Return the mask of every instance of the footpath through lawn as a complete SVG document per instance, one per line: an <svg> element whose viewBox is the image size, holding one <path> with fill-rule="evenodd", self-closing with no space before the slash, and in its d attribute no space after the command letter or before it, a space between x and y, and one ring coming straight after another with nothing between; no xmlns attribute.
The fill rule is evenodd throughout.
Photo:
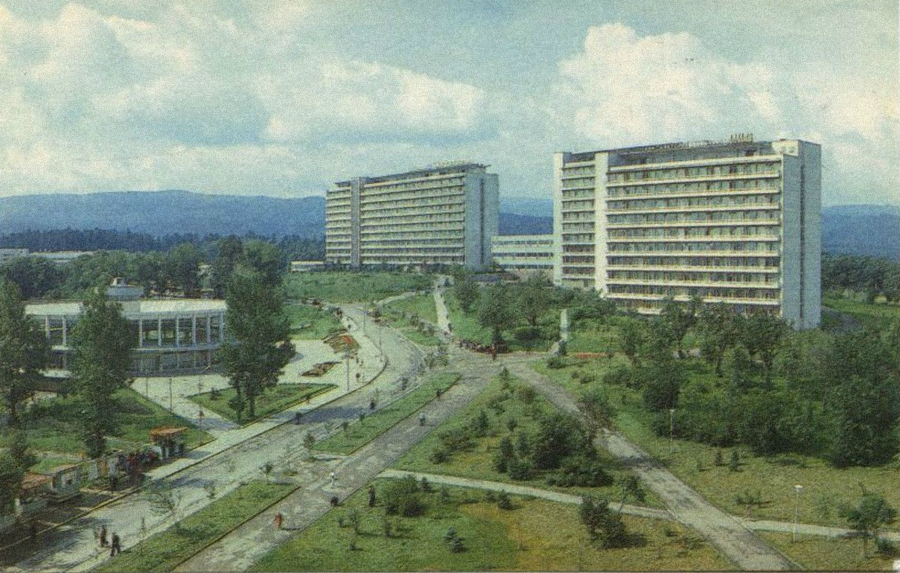
<svg viewBox="0 0 900 573"><path fill-rule="evenodd" d="M592 543L579 519L577 507L527 497L508 496L509 505L499 503L499 494L455 487L432 487L416 495L421 504L422 515L413 518L386 514L385 498L393 480L375 480L376 506L368 508L366 488L362 488L337 508L328 513L292 540L269 554L253 567L252 571L462 571L485 570L556 571L579 570L726 570L731 567L700 538L674 523L662 528L654 520L625 516L624 521L634 544L625 548L603 549Z"/></svg>

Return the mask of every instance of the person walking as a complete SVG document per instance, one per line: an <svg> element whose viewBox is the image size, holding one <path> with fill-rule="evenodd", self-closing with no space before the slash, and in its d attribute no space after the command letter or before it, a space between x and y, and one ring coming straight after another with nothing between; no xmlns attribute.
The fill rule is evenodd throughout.
<svg viewBox="0 0 900 573"><path fill-rule="evenodd" d="M420 413L419 420L420 426L424 426L425 425L426 417L424 413Z"/></svg>
<svg viewBox="0 0 900 573"><path fill-rule="evenodd" d="M109 546L107 535L107 529L105 525L102 525L99 534L99 542L101 549Z"/></svg>
<svg viewBox="0 0 900 573"><path fill-rule="evenodd" d="M336 477L336 475L334 471L333 470L330 474L331 488L335 487Z"/></svg>
<svg viewBox="0 0 900 573"><path fill-rule="evenodd" d="M376 498L376 494L375 489L373 485L368 485L368 506L371 508L375 507Z"/></svg>
<svg viewBox="0 0 900 573"><path fill-rule="evenodd" d="M112 557L120 553L121 553L121 541L119 535L113 531L112 538L111 551L110 556Z"/></svg>
<svg viewBox="0 0 900 573"><path fill-rule="evenodd" d="M283 521L283 515L281 512L279 512L275 514L274 522L275 527L278 531L282 529Z"/></svg>

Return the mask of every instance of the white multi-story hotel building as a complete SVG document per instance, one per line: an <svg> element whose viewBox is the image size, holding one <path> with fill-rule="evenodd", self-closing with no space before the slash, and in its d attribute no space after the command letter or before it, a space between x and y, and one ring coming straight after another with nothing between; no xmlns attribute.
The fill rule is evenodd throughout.
<svg viewBox="0 0 900 573"><path fill-rule="evenodd" d="M601 290L621 305L646 313L658 313L666 295L684 301L699 295L706 302L726 302L742 312L774 311L798 328L813 328L820 322L821 187L820 145L798 140L755 142L743 135L728 142L680 143L555 155L554 233L557 238L553 280L556 284Z"/></svg>
<svg viewBox="0 0 900 573"><path fill-rule="evenodd" d="M326 263L350 266L354 268L378 266L420 267L424 265L462 265L470 269L483 269L491 264L491 237L498 233L499 200L498 175L487 173L485 164L459 163L379 177L362 177L336 183L326 194Z"/></svg>
<svg viewBox="0 0 900 573"><path fill-rule="evenodd" d="M521 275L542 274L548 277L552 276L554 265L554 235L549 234L541 235L499 235L492 237L492 257L494 265L499 267L505 271Z"/></svg>

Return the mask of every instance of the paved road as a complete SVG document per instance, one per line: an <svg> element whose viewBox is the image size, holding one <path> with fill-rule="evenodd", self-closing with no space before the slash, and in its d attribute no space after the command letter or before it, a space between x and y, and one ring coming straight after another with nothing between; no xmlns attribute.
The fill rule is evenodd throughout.
<svg viewBox="0 0 900 573"><path fill-rule="evenodd" d="M426 426L420 426L417 413L404 420L359 450L337 462L333 470L338 478L333 488L329 476L332 466L317 466L304 486L270 509L257 516L179 566L175 571L245 571L269 552L286 542L299 531L307 527L330 510L329 500L333 496L343 499L376 477L438 425L463 408L487 386L491 377L499 372L500 364L493 363L486 357L451 348L452 370L462 374L462 379L438 399L433 401L420 410L426 417ZM274 515L279 512L283 513L285 530L276 530L273 525Z"/></svg>
<svg viewBox="0 0 900 573"><path fill-rule="evenodd" d="M210 503L204 485L212 483L220 496L236 488L242 482L262 477L259 469L266 461L275 463L277 472L290 463L304 477L305 468L298 462L309 454L302 444L302 437L308 431L321 438L345 420L356 420L360 412L368 411L369 398L377 391L381 408L397 395L399 378L413 373L422 359L421 352L389 328L370 325L366 328L370 337L381 328L388 361L383 373L368 385L305 415L300 426L283 423L293 417L292 413L284 413L260 423L227 433L227 437L192 452L189 458L164 466L152 478L176 486L183 499L177 519L184 518ZM106 557L99 552L93 537L93 530L104 524L110 532L118 532L126 549L140 540L140 524L143 517L150 535L171 526L175 519L153 514L149 502L141 495L131 495L90 513L43 536L40 550L8 569L12 571L32 571L87 570L101 562ZM358 324L362 321L362 310L355 306L346 306L343 311ZM361 330L358 325L353 331L362 344L371 350L375 346L368 337L359 336ZM314 465L336 464L338 459Z"/></svg>
<svg viewBox="0 0 900 573"><path fill-rule="evenodd" d="M664 502L671 513L682 523L696 530L736 565L745 570L788 570L800 567L754 534L737 519L714 506L660 465L651 457L618 433L606 431L599 439L607 450L621 460ZM533 370L528 363L522 360L510 361L510 370L542 393L560 409L570 412L577 412L576 400L568 391Z"/></svg>
<svg viewBox="0 0 900 573"><path fill-rule="evenodd" d="M450 327L449 312L443 294L444 288L438 285L443 285L448 278L444 276L439 276L435 283L433 291L433 295L435 303L437 318L437 326L439 330L446 334L450 334Z"/></svg>

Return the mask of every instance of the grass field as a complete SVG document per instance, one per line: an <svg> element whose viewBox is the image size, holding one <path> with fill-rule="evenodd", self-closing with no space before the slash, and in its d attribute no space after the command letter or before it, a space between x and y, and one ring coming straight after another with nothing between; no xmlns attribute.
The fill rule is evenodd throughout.
<svg viewBox="0 0 900 573"><path fill-rule="evenodd" d="M343 329L341 322L332 312L306 305L298 304L289 304L284 307L291 324L293 337L305 340L320 340L335 332Z"/></svg>
<svg viewBox="0 0 900 573"><path fill-rule="evenodd" d="M894 304L880 303L869 304L863 301L859 301L848 298L833 296L825 296L822 301L822 305L850 316L862 325L872 327L882 331L888 330L900 317L900 306Z"/></svg>
<svg viewBox="0 0 900 573"><path fill-rule="evenodd" d="M900 559L900 554L893 556L883 556L876 554L873 541L869 542L868 558L862 558L862 540L841 538L833 539L815 536L798 535L797 541L792 543L790 533L760 532L758 534L778 549L808 570L821 571L891 571L894 559Z"/></svg>
<svg viewBox="0 0 900 573"><path fill-rule="evenodd" d="M497 379L464 409L453 416L397 461L392 467L401 470L449 475L546 488L573 494L591 493L617 499L621 494L617 484L601 487L565 487L548 485L546 479L551 473L535 471L532 479L525 481L515 481L506 473L499 473L494 467L493 459L503 437L509 435L515 444L517 435L523 433L533 437L538 428L537 418L540 413L552 411L554 407L538 394L530 404L523 401L515 391L504 391L502 381ZM454 452L446 462L434 463L431 458L433 452L442 446L440 435L444 432L468 427L475 416L482 410L488 415L489 425L487 435L474 438L474 446L467 450ZM628 474L614 458L601 453L606 469L616 480ZM660 506L659 502L652 493L648 492L644 505ZM517 424L513 432L509 431L507 423L511 419L515 419ZM498 403L502 410L490 406L494 403ZM500 402L498 397L510 396Z"/></svg>
<svg viewBox="0 0 900 573"><path fill-rule="evenodd" d="M431 325L437 324L437 316L433 296L429 293L410 297L396 301L382 307L382 317L389 325L398 330L411 341L422 346L438 346L442 341L419 326L419 321L425 321ZM405 314L410 314L414 318L407 318Z"/></svg>
<svg viewBox="0 0 900 573"><path fill-rule="evenodd" d="M236 394L235 388L229 388L218 391L217 398L213 398L213 392L206 392L189 396L191 400L206 409L212 411L233 422L245 424L262 418L270 414L279 412L303 400L334 388L332 384L280 384L266 390L256 401L256 418L248 418L245 411L244 418L239 420L235 411L229 403Z"/></svg>
<svg viewBox="0 0 900 573"><path fill-rule="evenodd" d="M121 389L115 395L118 405L115 415L116 430L108 439L108 448L134 449L149 442L149 430L159 426L188 426L186 438L188 448L209 441L212 437L185 420L168 412L131 389ZM66 398L58 397L41 400L30 409L26 417L28 442L33 449L39 452L54 452L76 454L84 451L84 446L80 438L81 428L79 421L82 409L77 398L71 396ZM44 462L44 467L51 462Z"/></svg>
<svg viewBox="0 0 900 573"><path fill-rule="evenodd" d="M769 457L754 456L747 448L737 447L741 460L740 471L732 472L727 466L714 466L716 451L720 451L727 464L733 448L717 448L700 443L675 439L672 454L668 436L658 436L651 430L652 416L641 407L641 394L625 387L607 385L606 390L617 411L615 423L618 430L647 452L663 462L669 470L713 503L729 513L744 515L746 509L735 502L737 496L759 491L765 505L753 510L753 517L792 521L795 500L794 484L802 484L804 488L799 507L801 522L846 526L836 510L843 504L857 504L863 486L868 491L881 493L893 507L900 509L900 469L895 465L873 468L856 467L837 469L820 459L792 454ZM571 373L580 368L595 372L599 381L608 369L625 362L622 357L598 359L588 361L568 360L570 366L559 370L550 369L541 361L534 366L536 370L576 393L600 383L580 384L572 379Z"/></svg>
<svg viewBox="0 0 900 573"><path fill-rule="evenodd" d="M349 425L346 430L337 433L315 445L315 449L348 454L368 443L436 398L436 393L439 388L443 393L459 380L459 374L451 372L434 373L421 385L393 403L355 423Z"/></svg>
<svg viewBox="0 0 900 573"><path fill-rule="evenodd" d="M330 271L329 272L297 273L289 275L285 280L285 286L288 298L297 299L317 298L324 301L337 303L352 302L373 302L408 291L428 289L434 280L430 275L409 273Z"/></svg>
<svg viewBox="0 0 900 573"><path fill-rule="evenodd" d="M512 496L513 510L499 510L497 502L485 500L485 492L449 487L444 495L436 491L424 495L427 509L424 516L412 518L390 517L395 531L390 538L384 535L385 510L378 503L375 508L367 508L365 490L361 489L336 510L331 511L294 539L266 556L252 571L467 571L494 570L537 571L608 570L728 570L731 566L699 538L675 524L624 516L626 526L639 542L634 546L618 549L602 549L592 544L579 520L576 507L540 500ZM463 541L464 551L452 552L443 538L451 527ZM345 518L352 509L361 515L359 535L346 522L343 528L338 523L339 515ZM375 488L380 492L385 481L375 481Z"/></svg>
<svg viewBox="0 0 900 573"><path fill-rule="evenodd" d="M114 558L108 560L94 570L101 573L134 572L150 573L171 571L179 564L225 533L233 529L294 490L298 486L291 484L269 484L262 482L252 482L240 487L181 521L178 528L172 527L143 541Z"/></svg>

